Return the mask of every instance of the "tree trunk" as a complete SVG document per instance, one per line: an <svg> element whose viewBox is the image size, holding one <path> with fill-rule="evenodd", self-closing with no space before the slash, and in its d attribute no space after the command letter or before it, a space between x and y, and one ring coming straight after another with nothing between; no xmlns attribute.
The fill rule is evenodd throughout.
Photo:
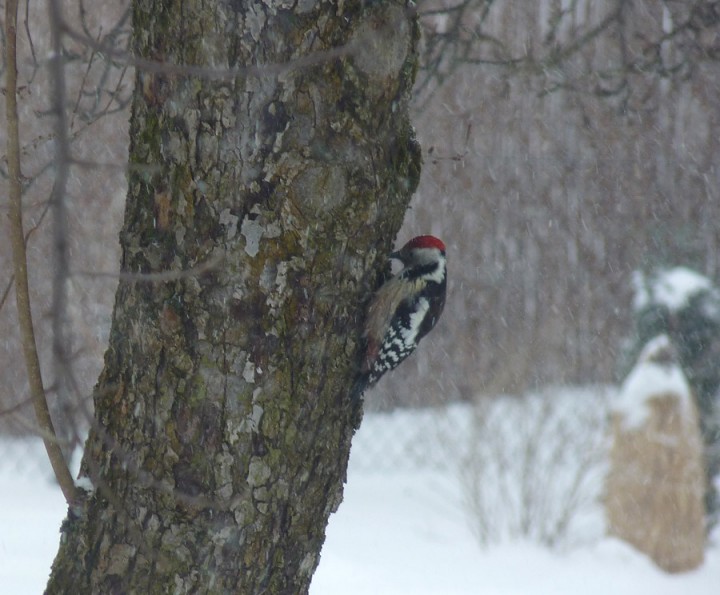
<svg viewBox="0 0 720 595"><path fill-rule="evenodd" d="M347 398L359 360L359 330L367 301L419 178L420 158L408 117L408 99L416 65L416 15L402 2L293 3L180 0L134 0L134 49L139 62L131 121L129 192L121 239L123 276L117 293L109 348L94 397L96 415L82 465L96 489L68 516L47 593L306 593L318 561L328 517L340 504L352 433L360 420L359 406ZM155 68L145 61L204 68Z"/></svg>

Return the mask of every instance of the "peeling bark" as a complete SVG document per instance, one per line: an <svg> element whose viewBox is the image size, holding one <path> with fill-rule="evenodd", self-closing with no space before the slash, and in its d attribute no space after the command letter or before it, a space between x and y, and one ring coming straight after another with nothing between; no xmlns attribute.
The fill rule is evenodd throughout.
<svg viewBox="0 0 720 595"><path fill-rule="evenodd" d="M67 516L47 593L306 593L318 562L328 516L340 505L351 438L362 414L347 397L357 367L359 327L370 292L417 183L421 160L408 117L408 96L415 75L417 31L414 12L401 2L220 2L134 0L135 53L142 59L235 72L235 76L189 76L180 72L138 71L132 112L129 191L121 242L123 279L117 293L109 348L95 394L96 422L87 443L82 467L96 488L82 508ZM177 277L143 278L138 275L175 271ZM286 65L263 71L262 64Z"/></svg>

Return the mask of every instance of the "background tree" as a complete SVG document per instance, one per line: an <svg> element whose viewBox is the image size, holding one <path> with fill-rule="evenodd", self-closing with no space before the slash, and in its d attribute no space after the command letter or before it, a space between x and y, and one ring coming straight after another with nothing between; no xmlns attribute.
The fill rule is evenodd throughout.
<svg viewBox="0 0 720 595"><path fill-rule="evenodd" d="M122 271L105 365L94 395L96 417L82 463L95 488L84 504L70 511L47 592L192 592L305 593L318 560L328 515L339 505L352 432L359 422L358 406L347 399L358 358L358 331L364 304L376 278L366 272L383 263L419 176L419 153L408 118L408 98L415 71L417 31L414 14L401 2L350 2L336 8L298 3L293 9L271 4L136 1L133 6L134 52L137 75L132 107L129 192L122 235ZM83 35L62 22L62 32L77 39Z"/></svg>

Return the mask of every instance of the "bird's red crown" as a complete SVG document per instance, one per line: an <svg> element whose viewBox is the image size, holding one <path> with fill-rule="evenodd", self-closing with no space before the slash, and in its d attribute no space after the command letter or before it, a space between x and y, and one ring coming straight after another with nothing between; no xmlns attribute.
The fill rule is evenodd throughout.
<svg viewBox="0 0 720 595"><path fill-rule="evenodd" d="M405 245L404 249L431 248L436 248L445 253L446 248L444 243L436 237L431 235L420 235L422 236L417 236L412 239Z"/></svg>

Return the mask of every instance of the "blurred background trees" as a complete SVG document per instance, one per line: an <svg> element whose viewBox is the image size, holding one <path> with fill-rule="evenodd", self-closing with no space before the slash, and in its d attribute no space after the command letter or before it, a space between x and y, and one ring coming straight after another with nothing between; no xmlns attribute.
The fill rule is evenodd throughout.
<svg viewBox="0 0 720 595"><path fill-rule="evenodd" d="M514 392L549 384L615 381L620 347L631 326L632 272L660 265L687 265L714 279L718 272L720 168L717 157L720 140L720 2L546 0L529 3L469 0L458 2L420 2L425 32L425 66L417 84L416 124L425 159L417 200L406 220L406 235L422 229L444 237L449 249L450 282L446 315L412 363L390 376L369 399L387 403L470 397L479 392Z"/></svg>
<svg viewBox="0 0 720 595"><path fill-rule="evenodd" d="M63 72L67 91L67 129L72 161L64 198L65 221L56 221L50 202L54 178L55 115L52 110L52 91L48 62L51 57L47 6L42 3L20 2L18 39L19 109L23 182L23 214L26 232L31 296L40 361L55 423L66 453L83 443L91 415L90 392L101 369L103 352L107 346L111 312L119 268L119 232L125 202L129 106L134 74L125 61L114 59L111 49L120 54L128 48L130 29L129 2L103 3L102 10L86 7L83 1L66 2L66 16L89 40L64 38ZM0 212L3 216L3 230L0 234L0 338L0 431L18 433L36 432L17 327L10 245L5 227L7 167L5 126L0 126ZM65 226L64 241L54 234L55 227ZM54 345L54 329L61 332L59 345ZM5 64L3 57L0 85L4 86ZM4 94L0 94L0 110L5 111ZM66 304L61 310L53 306L59 303Z"/></svg>

